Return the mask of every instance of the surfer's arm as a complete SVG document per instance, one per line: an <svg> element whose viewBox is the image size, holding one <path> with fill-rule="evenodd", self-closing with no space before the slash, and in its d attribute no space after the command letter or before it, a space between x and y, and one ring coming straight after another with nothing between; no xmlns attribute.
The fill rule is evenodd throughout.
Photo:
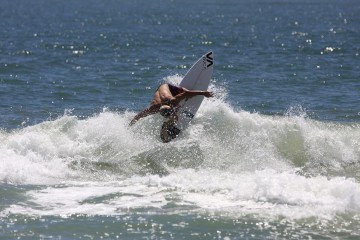
<svg viewBox="0 0 360 240"><path fill-rule="evenodd" d="M201 95L207 97L213 97L213 93L209 91L203 91L193 90L189 90L183 89L185 90L181 93L175 96L171 101L171 103L175 106L179 104L179 102L185 99L191 98L195 96Z"/></svg>
<svg viewBox="0 0 360 240"><path fill-rule="evenodd" d="M150 107L137 114L131 121L129 125L130 126L131 126L136 123L139 119L149 116L149 115L157 113L159 110L159 106L155 105L154 105Z"/></svg>

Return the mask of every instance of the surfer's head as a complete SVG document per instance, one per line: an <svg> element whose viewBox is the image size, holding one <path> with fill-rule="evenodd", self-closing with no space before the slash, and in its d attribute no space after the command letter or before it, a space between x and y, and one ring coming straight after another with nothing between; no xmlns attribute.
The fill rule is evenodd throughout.
<svg viewBox="0 0 360 240"><path fill-rule="evenodd" d="M161 106L159 111L162 116L166 118L170 117L175 112L173 108L168 105L164 105L162 106Z"/></svg>

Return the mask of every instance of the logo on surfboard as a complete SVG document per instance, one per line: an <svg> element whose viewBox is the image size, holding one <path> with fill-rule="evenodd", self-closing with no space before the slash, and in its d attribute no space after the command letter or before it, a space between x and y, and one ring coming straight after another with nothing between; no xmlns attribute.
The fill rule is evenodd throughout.
<svg viewBox="0 0 360 240"><path fill-rule="evenodd" d="M212 64L213 66L213 61L212 52L210 52L204 56L203 59L203 64L204 68L207 68L211 66Z"/></svg>

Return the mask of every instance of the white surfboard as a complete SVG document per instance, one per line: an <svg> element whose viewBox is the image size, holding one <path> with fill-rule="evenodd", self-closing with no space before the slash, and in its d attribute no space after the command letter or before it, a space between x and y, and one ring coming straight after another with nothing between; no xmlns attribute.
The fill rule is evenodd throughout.
<svg viewBox="0 0 360 240"><path fill-rule="evenodd" d="M214 58L212 52L208 52L199 59L191 68L187 73L179 85L189 90L196 90L207 91L211 78L213 70ZM180 102L179 106L181 106L178 112L178 120L175 125L181 132L186 129L198 110L205 96L196 96L191 98L184 100Z"/></svg>

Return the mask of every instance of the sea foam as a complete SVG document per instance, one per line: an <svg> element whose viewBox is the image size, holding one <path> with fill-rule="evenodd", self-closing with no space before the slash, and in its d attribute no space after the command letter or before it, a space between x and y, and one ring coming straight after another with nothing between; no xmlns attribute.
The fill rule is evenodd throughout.
<svg viewBox="0 0 360 240"><path fill-rule="evenodd" d="M360 126L356 123L321 122L309 118L304 114L286 114L282 116L270 116L235 109L221 98L206 99L191 124L178 138L167 144L161 142L159 134L162 119L158 114L142 119L130 128L129 123L135 112L114 112L107 110L85 119L80 119L68 113L57 119L11 131L0 131L1 149L0 181L4 184L35 184L41 187L26 192L26 196L33 200L28 204L14 204L7 208L6 212L40 215L96 214L115 215L122 214L130 209L140 209L144 207L162 208L171 205L175 206L174 211L188 210L221 212L228 215L260 214L298 219L312 217L331 219L338 214L351 212L358 213L360 209L359 163L360 155Z"/></svg>

